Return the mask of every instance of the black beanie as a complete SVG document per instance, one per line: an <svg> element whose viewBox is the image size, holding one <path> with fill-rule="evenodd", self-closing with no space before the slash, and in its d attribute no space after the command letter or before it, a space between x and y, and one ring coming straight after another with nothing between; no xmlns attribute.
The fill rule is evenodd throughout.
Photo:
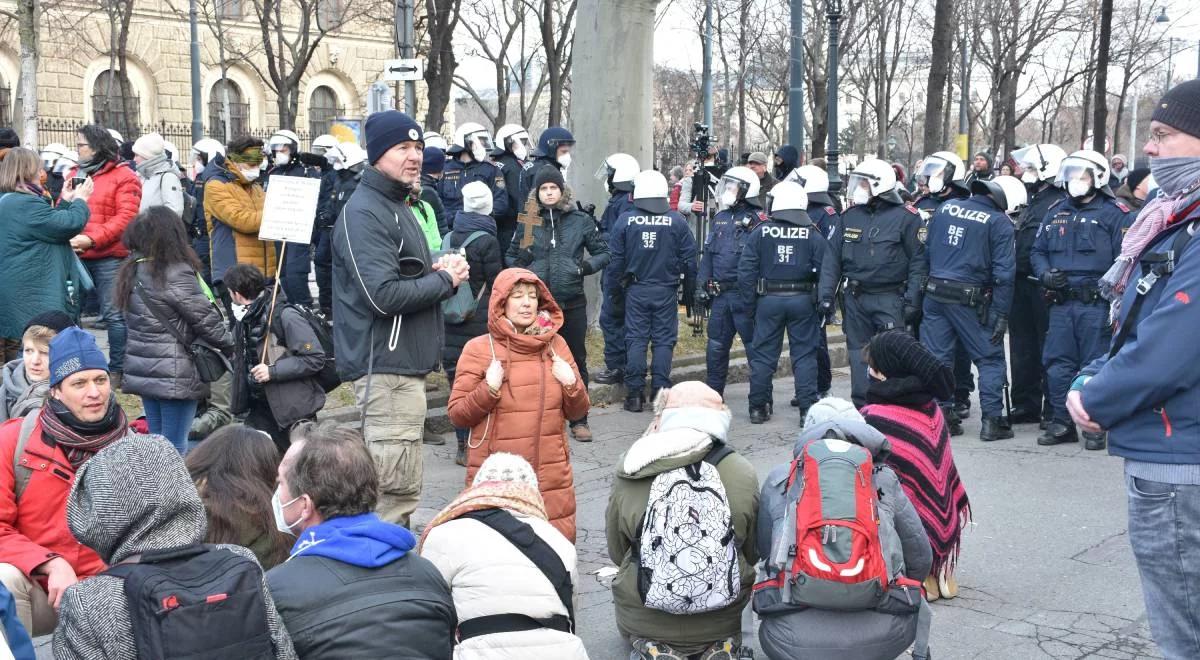
<svg viewBox="0 0 1200 660"><path fill-rule="evenodd" d="M373 165L389 150L398 144L410 141L420 142L423 148L423 131L419 124L406 114L395 110L390 110L371 114L367 119L365 124L366 140L366 148L369 164Z"/></svg>
<svg viewBox="0 0 1200 660"><path fill-rule="evenodd" d="M1162 123L1195 137L1200 137L1200 80L1192 80L1180 84L1169 90L1158 103L1152 115L1151 119Z"/></svg>
<svg viewBox="0 0 1200 660"><path fill-rule="evenodd" d="M870 362L876 370L888 378L899 378L909 376L914 376L921 380L935 398L945 401L954 395L954 378L952 370L939 360L910 334L903 330L896 329L880 333L871 340L869 347Z"/></svg>
<svg viewBox="0 0 1200 660"><path fill-rule="evenodd" d="M1130 171L1127 176L1125 183L1131 192L1137 188L1139 184L1151 174L1151 170L1148 168L1138 168Z"/></svg>
<svg viewBox="0 0 1200 660"><path fill-rule="evenodd" d="M18 134L13 129L5 127L6 128L0 128L0 149L7 148L12 148L19 147L21 143Z"/></svg>
<svg viewBox="0 0 1200 660"><path fill-rule="evenodd" d="M533 180L533 190L538 191L543 184L549 183L553 183L559 187L560 191L565 192L565 182L563 177L557 166L551 165L540 167Z"/></svg>
<svg viewBox="0 0 1200 660"><path fill-rule="evenodd" d="M75 325L70 316L62 311L53 310L40 313L29 320L25 327L25 331L34 325L46 327L52 330L56 333L60 333L68 327Z"/></svg>

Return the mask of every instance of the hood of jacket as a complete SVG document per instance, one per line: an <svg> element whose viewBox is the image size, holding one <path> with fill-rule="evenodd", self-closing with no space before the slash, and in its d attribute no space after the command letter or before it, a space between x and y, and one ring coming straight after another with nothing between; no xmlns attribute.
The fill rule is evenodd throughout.
<svg viewBox="0 0 1200 660"><path fill-rule="evenodd" d="M110 565L145 551L171 549L204 542L207 525L203 503L178 451L161 436L144 436L131 433L98 452L78 469L67 503L67 524L77 540L96 551L103 561Z"/></svg>
<svg viewBox="0 0 1200 660"><path fill-rule="evenodd" d="M22 359L11 360L2 367L2 383L4 392L0 394L11 394L14 396L18 396L26 390L31 384L27 378Z"/></svg>
<svg viewBox="0 0 1200 660"><path fill-rule="evenodd" d="M811 442L824 438L828 435L862 446L869 451L876 463L890 454L890 445L885 435L864 421L848 418L836 418L813 425L802 430L794 446L793 455L799 457L804 447Z"/></svg>
<svg viewBox="0 0 1200 660"><path fill-rule="evenodd" d="M568 213L574 209L574 197L572 189L569 186L564 188L559 201L551 207L544 206L537 198L537 190L530 190L529 197L537 203L540 214L544 217L549 209L562 214Z"/></svg>
<svg viewBox="0 0 1200 660"><path fill-rule="evenodd" d="M391 563L403 557L416 546L416 538L407 528L380 520L374 512L359 515L336 517L308 529L301 534L291 551L291 557L302 555L321 556L355 566L366 568L377 568Z"/></svg>
<svg viewBox="0 0 1200 660"><path fill-rule="evenodd" d="M452 226L456 232L465 232L468 234L478 231L484 231L493 235L497 235L497 226L495 220L490 216L477 213L459 210L456 213Z"/></svg>
<svg viewBox="0 0 1200 660"><path fill-rule="evenodd" d="M174 164L165 153L148 159L136 166L136 170L140 177L144 179L149 179L160 174L171 172L179 172Z"/></svg>
<svg viewBox="0 0 1200 660"><path fill-rule="evenodd" d="M702 460L716 442L726 442L731 422L731 414L728 409L722 410L698 406L666 408L647 434L636 441L618 461L618 476L627 479L644 479Z"/></svg>
<svg viewBox="0 0 1200 660"><path fill-rule="evenodd" d="M196 178L196 183L201 184L218 175L218 173L227 169L225 157L221 154L215 154L208 162Z"/></svg>
<svg viewBox="0 0 1200 660"><path fill-rule="evenodd" d="M510 268L501 272L493 283L488 308L488 330L495 339L506 343L511 350L522 353L537 353L543 351L551 342L561 328L564 320L562 310L553 298L544 282L534 272L521 268ZM546 311L550 316L553 331L538 335L527 335L518 333L504 315L507 298L517 283L531 283L538 289L538 312Z"/></svg>

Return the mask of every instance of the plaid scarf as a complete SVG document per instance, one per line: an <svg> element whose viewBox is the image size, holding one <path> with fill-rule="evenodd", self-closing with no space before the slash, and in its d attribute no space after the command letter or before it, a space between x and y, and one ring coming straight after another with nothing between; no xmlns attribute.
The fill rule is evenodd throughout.
<svg viewBox="0 0 1200 660"><path fill-rule="evenodd" d="M492 509L505 509L546 520L547 515L542 497L539 491L529 484L512 481L488 481L471 487L465 490L441 511L435 517L423 530L418 548L419 552L431 530L441 524L451 521L471 512Z"/></svg>
<svg viewBox="0 0 1200 660"><path fill-rule="evenodd" d="M43 439L51 443L61 446L72 466L77 469L88 459L98 451L129 433L126 414L112 395L109 401L109 405L104 417L100 421L90 423L79 420L62 402L52 398L41 408L40 419Z"/></svg>

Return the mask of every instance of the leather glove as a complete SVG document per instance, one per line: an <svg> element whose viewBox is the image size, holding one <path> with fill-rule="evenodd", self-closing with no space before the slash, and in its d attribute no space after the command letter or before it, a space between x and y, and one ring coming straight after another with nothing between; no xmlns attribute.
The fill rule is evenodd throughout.
<svg viewBox="0 0 1200 660"><path fill-rule="evenodd" d="M915 305L911 305L906 303L903 307L904 320L906 325L915 326L920 319L922 314L921 308Z"/></svg>
<svg viewBox="0 0 1200 660"><path fill-rule="evenodd" d="M625 314L626 300L625 292L623 288L617 287L609 294L614 314L619 318L623 318Z"/></svg>
<svg viewBox="0 0 1200 660"><path fill-rule="evenodd" d="M1008 316L998 315L993 327L993 331L990 340L993 345L1001 345L1008 330Z"/></svg>
<svg viewBox="0 0 1200 660"><path fill-rule="evenodd" d="M519 250L516 256L516 260L522 267L527 266L533 262L535 258L534 254L530 248L524 248Z"/></svg>
<svg viewBox="0 0 1200 660"><path fill-rule="evenodd" d="M493 359L490 364L485 373L485 379L489 388L493 391L498 391L502 385L504 374L503 366L499 360Z"/></svg>
<svg viewBox="0 0 1200 660"><path fill-rule="evenodd" d="M556 355L552 357L552 375L563 387L570 387L577 381L574 372L569 364L559 356Z"/></svg>
<svg viewBox="0 0 1200 660"><path fill-rule="evenodd" d="M1057 290L1066 288L1068 284L1068 279L1066 273L1057 269L1053 269L1042 274L1040 278L1041 283L1047 288Z"/></svg>
<svg viewBox="0 0 1200 660"><path fill-rule="evenodd" d="M818 311L821 317L821 326L827 326L832 321L834 314L834 303L830 300L824 300L819 303L818 307Z"/></svg>

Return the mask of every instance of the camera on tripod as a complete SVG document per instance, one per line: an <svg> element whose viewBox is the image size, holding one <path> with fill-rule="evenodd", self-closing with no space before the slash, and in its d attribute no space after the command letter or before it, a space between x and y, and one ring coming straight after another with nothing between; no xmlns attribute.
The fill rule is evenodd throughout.
<svg viewBox="0 0 1200 660"><path fill-rule="evenodd" d="M694 135L690 147L694 156L702 162L707 156L712 140L709 126L696 122L694 125Z"/></svg>

